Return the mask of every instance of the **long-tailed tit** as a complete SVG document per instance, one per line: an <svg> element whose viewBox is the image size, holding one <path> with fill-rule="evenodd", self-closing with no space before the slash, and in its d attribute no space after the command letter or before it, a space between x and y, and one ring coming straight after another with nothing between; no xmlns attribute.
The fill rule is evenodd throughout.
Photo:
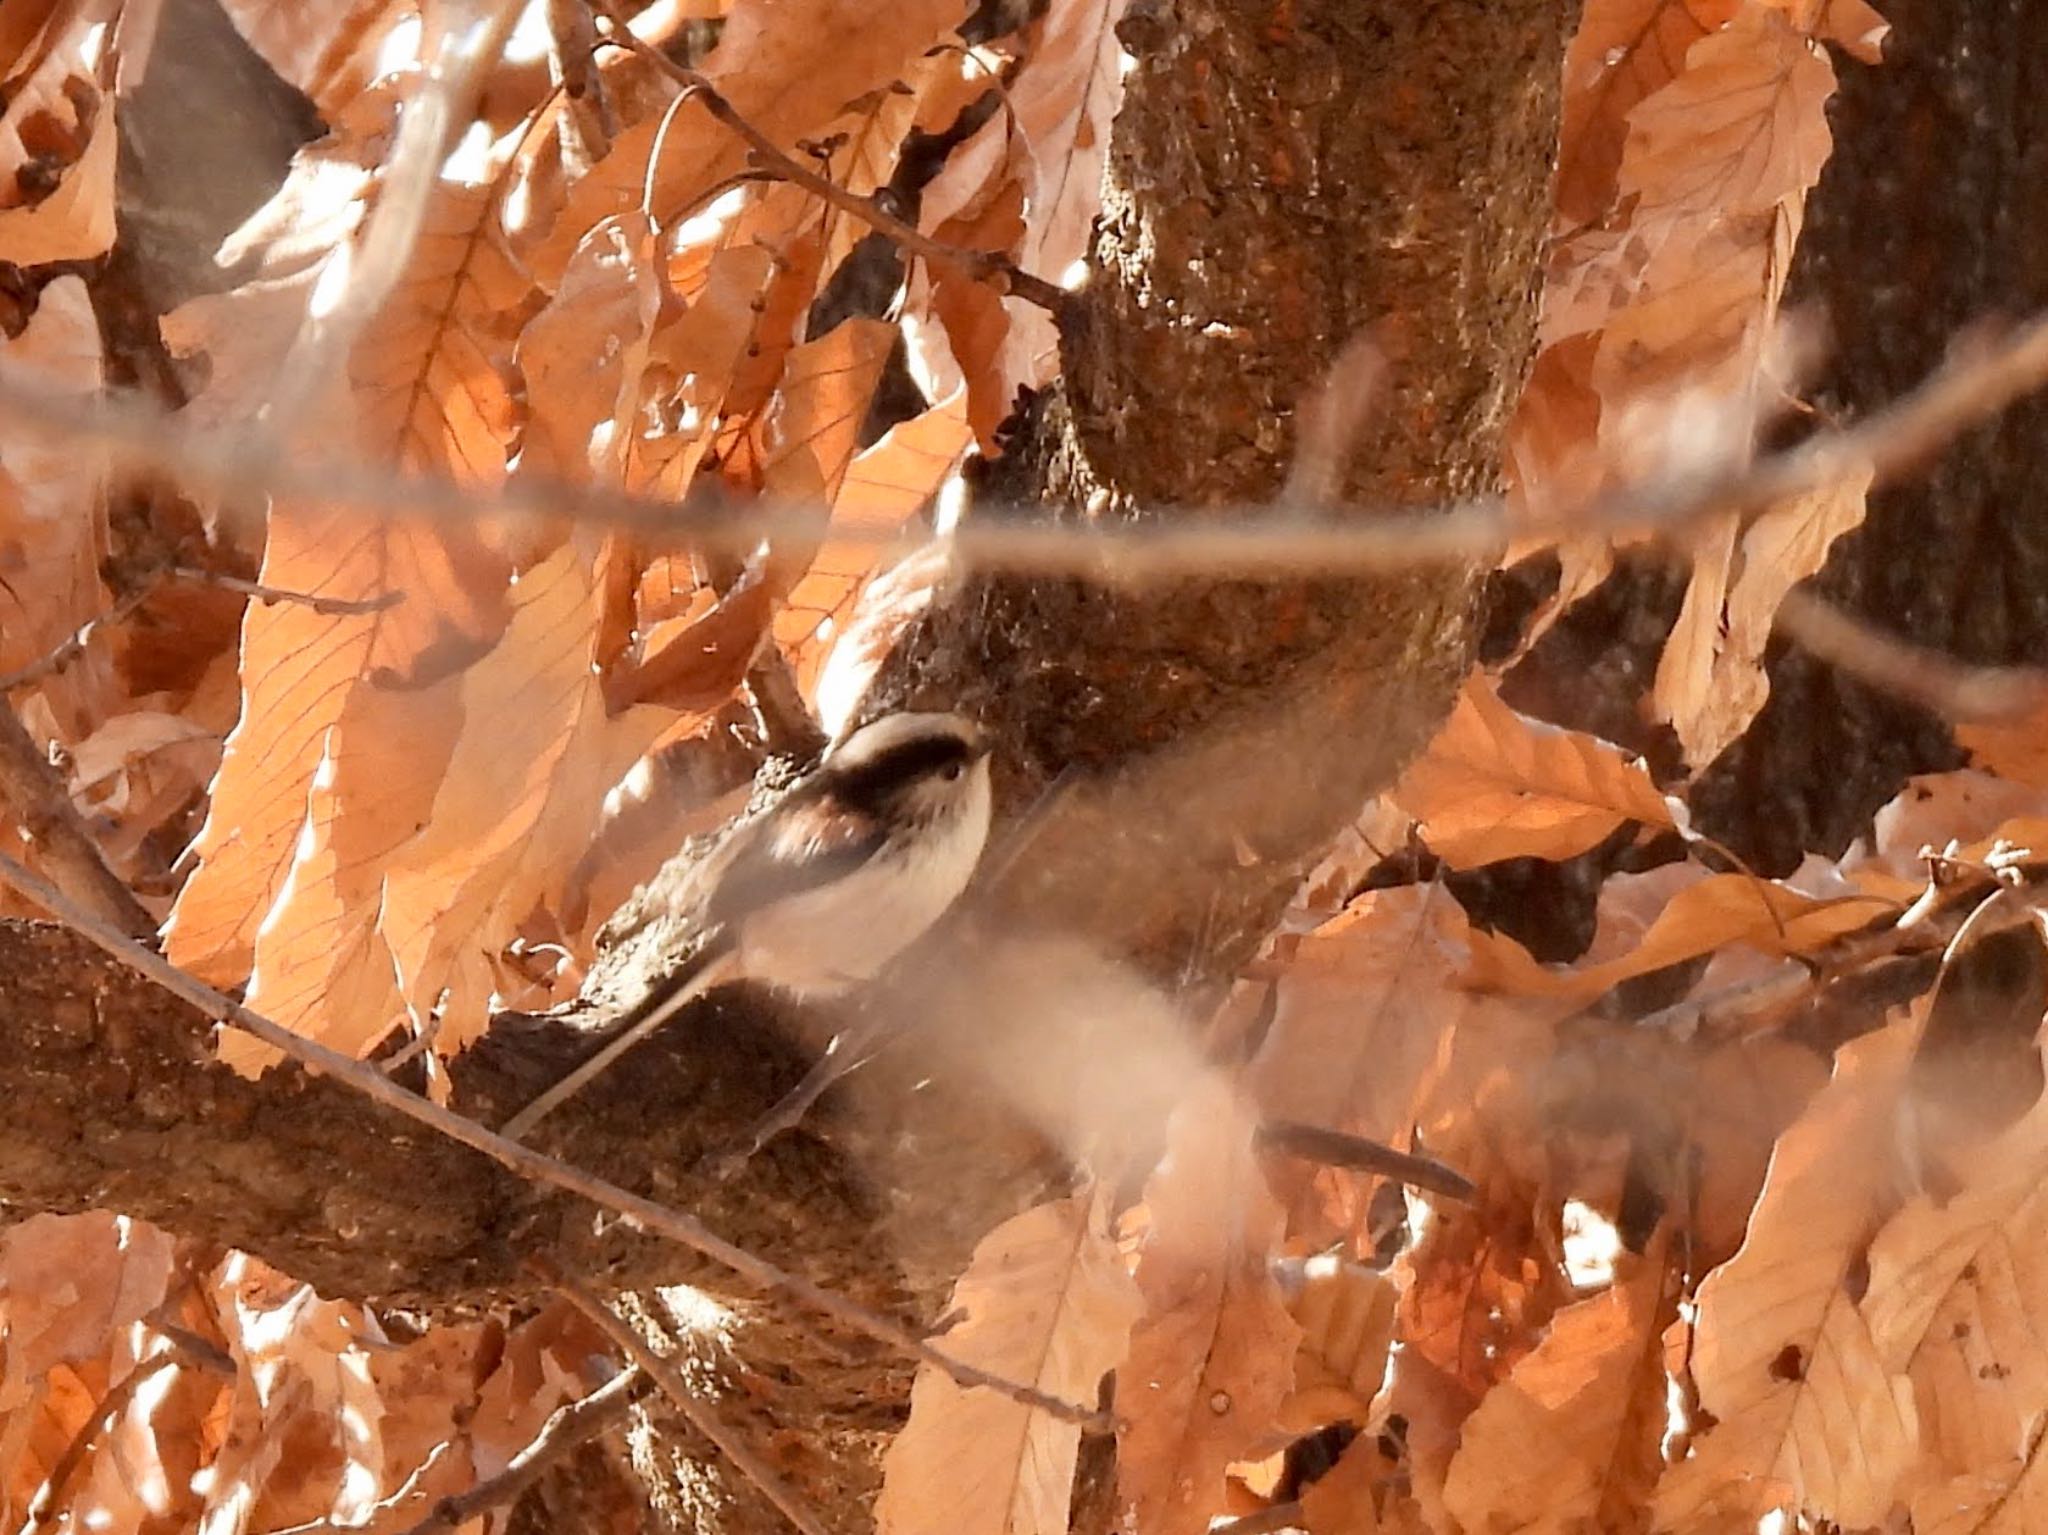
<svg viewBox="0 0 2048 1535"><path fill-rule="evenodd" d="M587 1060L509 1119L501 1132L516 1140L695 998L720 985L749 979L806 998L835 996L869 980L938 921L965 888L983 851L992 812L987 741L973 723L953 714L904 713L873 720L828 751L816 769L762 815L741 823L679 883L678 908L704 937L693 963L658 986L621 1021L614 1035Z"/></svg>

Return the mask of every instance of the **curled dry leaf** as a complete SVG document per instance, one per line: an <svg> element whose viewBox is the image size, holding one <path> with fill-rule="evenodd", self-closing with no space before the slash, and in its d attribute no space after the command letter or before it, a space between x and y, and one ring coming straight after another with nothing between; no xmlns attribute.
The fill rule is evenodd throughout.
<svg viewBox="0 0 2048 1535"><path fill-rule="evenodd" d="M515 356L526 386L528 413L520 460L521 470L572 482L621 480L661 298L653 256L653 231L644 214L634 210L595 226L581 242L552 299L523 329ZM592 336L608 337L605 345L592 349Z"/></svg>
<svg viewBox="0 0 2048 1535"><path fill-rule="evenodd" d="M1919 1423L1911 1385L1886 1356L1859 1301L1869 1270L1871 1233L1898 1196L1900 1095L1926 1012L1924 1001L1880 1030L1842 1049L1831 1082L1779 1142L1741 1250L1701 1284L1692 1365L1699 1401L1714 1423L1694 1440L1693 1455L1666 1476L1654 1504L1660 1532L1715 1531L1781 1507L1855 1528L1885 1523L1918 1447Z"/></svg>
<svg viewBox="0 0 2048 1535"><path fill-rule="evenodd" d="M1633 949L1605 962L1560 967L1540 966L1522 948L1492 933L1474 933L1471 981L1513 992L1591 998L1630 978L1740 944L1772 956L1810 953L1897 910L1896 900L1880 895L1818 899L1785 883L1743 874L1725 874L1698 880L1671 898Z"/></svg>
<svg viewBox="0 0 2048 1535"><path fill-rule="evenodd" d="M955 1357L1070 1401L1093 1402L1104 1375L1122 1362L1141 1303L1108 1226L1107 1191L1097 1186L1015 1216L982 1240L954 1289L949 1310L965 1313L965 1321L946 1332L944 1345ZM938 1369L922 1365L913 1385L910 1420L889 1449L876 1511L877 1528L887 1535L1065 1535L1081 1428L982 1388L963 1388Z"/></svg>
<svg viewBox="0 0 2048 1535"><path fill-rule="evenodd" d="M1296 1358L1295 1386L1280 1410L1283 1427L1291 1433L1308 1433L1342 1420L1364 1427L1384 1378L1394 1330L1398 1294L1394 1284L1383 1271L1321 1253L1309 1259L1278 1259L1274 1269L1291 1312L1303 1332Z"/></svg>
<svg viewBox="0 0 2048 1535"><path fill-rule="evenodd" d="M1661 1231L1643 1254L1625 1256L1625 1272L1604 1292L1566 1307L1553 1317L1541 1343L1483 1398L1465 1423L1446 1478L1444 1504L1465 1529L1569 1535L1583 1529L1626 1529L1664 1470L1659 1448L1667 1419L1662 1330L1675 1312L1665 1293L1670 1276L1668 1231Z"/></svg>
<svg viewBox="0 0 2048 1535"><path fill-rule="evenodd" d="M1129 1517L1149 1535L1200 1535L1223 1504L1226 1470L1232 1463L1265 1454L1293 1376L1293 1359L1302 1331L1288 1313L1267 1259L1280 1238L1281 1216L1252 1151L1252 1124L1226 1083L1203 1083L1173 1117L1167 1155L1145 1188L1151 1226L1136 1273L1146 1310L1132 1337L1130 1357L1118 1376L1118 1490Z"/></svg>
<svg viewBox="0 0 2048 1535"><path fill-rule="evenodd" d="M0 107L0 213L0 259L25 267L100 257L112 246L115 230L114 179L117 141L107 33L118 7L100 1L63 7L46 18L34 52L25 58L0 58L0 70L7 78L6 100Z"/></svg>
<svg viewBox="0 0 2048 1535"><path fill-rule="evenodd" d="M1683 808L1660 793L1642 762L1607 742L1530 719L1505 705L1489 679L1476 672L1463 690L1449 720L1393 791L1396 801L1417 820L1428 847L1453 868L1462 869L1513 857L1569 858L1600 844L1627 820L1663 829L1683 825Z"/></svg>

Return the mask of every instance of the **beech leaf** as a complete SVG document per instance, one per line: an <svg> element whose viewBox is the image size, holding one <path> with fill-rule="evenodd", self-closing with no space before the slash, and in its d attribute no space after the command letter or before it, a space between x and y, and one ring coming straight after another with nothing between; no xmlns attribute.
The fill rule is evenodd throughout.
<svg viewBox="0 0 2048 1535"><path fill-rule="evenodd" d="M953 1291L949 1309L967 1318L946 1333L946 1348L956 1358L1067 1400L1093 1402L1103 1376L1123 1360L1141 1303L1108 1227L1107 1192L1097 1186L1023 1212L983 1238ZM934 1366L920 1366L913 1388L909 1422L890 1447L874 1517L884 1535L1065 1535L1081 1427L983 1388L963 1388Z"/></svg>

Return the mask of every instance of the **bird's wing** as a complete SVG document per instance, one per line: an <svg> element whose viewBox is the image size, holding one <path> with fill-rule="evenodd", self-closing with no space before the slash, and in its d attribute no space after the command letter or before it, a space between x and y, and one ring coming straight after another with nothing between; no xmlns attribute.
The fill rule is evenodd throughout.
<svg viewBox="0 0 2048 1535"><path fill-rule="evenodd" d="M821 804L785 803L780 812L757 823L760 832L735 847L714 881L710 881L705 913L711 922L733 924L765 906L850 875L873 857L887 838L877 818L845 809L829 811Z"/></svg>

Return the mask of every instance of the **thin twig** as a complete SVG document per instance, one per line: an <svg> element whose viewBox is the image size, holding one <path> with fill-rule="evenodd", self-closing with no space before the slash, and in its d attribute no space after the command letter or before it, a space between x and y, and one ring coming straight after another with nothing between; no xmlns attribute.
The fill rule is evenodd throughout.
<svg viewBox="0 0 2048 1535"><path fill-rule="evenodd" d="M1917 390L1848 430L1816 435L1794 449L1740 470L1696 471L1600 496L1588 506L1511 519L1499 498L1475 499L1431 511L1356 508L1336 516L1279 505L1205 509L1202 519L1059 522L997 516L973 516L948 535L957 558L973 566L1124 583L1201 576L1343 576L1494 559L1511 536L1532 542L1628 531L1671 537L1709 516L1751 514L1866 471L1878 482L1902 472L1959 430L2048 381L2048 315L2021 326L2002 343L1937 373ZM901 549L900 531L831 524L828 509L739 500L706 479L681 502L522 475L484 496L444 479L395 474L341 459L311 464L277 457L245 434L200 430L132 397L80 397L30 372L0 368L0 407L65 438L96 442L116 464L165 475L207 495L305 497L329 506L384 516L404 512L456 521L569 520L631 529L710 549L746 554L768 541L834 539L852 548Z"/></svg>
<svg viewBox="0 0 2048 1535"><path fill-rule="evenodd" d="M0 698L0 797L12 810L25 836L39 848L58 888L95 917L132 940L154 937L157 923L112 870L57 773L10 705Z"/></svg>
<svg viewBox="0 0 2048 1535"><path fill-rule="evenodd" d="M824 1525L787 1486L771 1467L685 1383L673 1364L654 1349L621 1318L592 1293L552 1265L537 1263L544 1276L579 1313L599 1329L647 1374L693 1426L804 1535L829 1535Z"/></svg>
<svg viewBox="0 0 2048 1535"><path fill-rule="evenodd" d="M958 269L1058 316L1071 305L1074 295L1057 285L1021 269L1012 259L999 253L967 250L935 240L881 208L872 198L851 193L790 155L734 108L707 77L669 58L663 51L638 36L607 5L605 18L612 30L603 41L640 55L680 84L718 120L739 135L775 175L806 190L868 225L903 249L936 263Z"/></svg>
<svg viewBox="0 0 2048 1535"><path fill-rule="evenodd" d="M961 1361L899 1324L843 1296L801 1278L718 1236L700 1221L504 1137L397 1084L372 1067L289 1030L192 977L90 912L10 857L0 853L0 879L106 953L217 1022L240 1029L307 1067L329 1076L380 1105L476 1151L525 1178L575 1194L622 1217L630 1227L671 1240L714 1261L767 1290L777 1291L948 1375L963 1386L980 1386L1068 1421L1099 1427L1106 1421L1100 1413Z"/></svg>
<svg viewBox="0 0 2048 1535"><path fill-rule="evenodd" d="M253 598L267 604L287 604L303 606L322 616L360 616L384 611L405 601L405 593L396 590L365 599L338 599L269 585L224 573L183 566L173 566L168 573L180 579L213 586Z"/></svg>
<svg viewBox="0 0 2048 1535"><path fill-rule="evenodd" d="M146 573L129 592L102 613L95 616L38 659L11 673L0 674L0 694L10 693L62 671L78 659L101 630L123 624L153 595L162 579L174 578L215 586L266 602L300 604L324 616L352 616L378 612L404 601L403 592L389 592L372 599L352 600L331 598L280 588L222 573L184 566L161 566Z"/></svg>
<svg viewBox="0 0 2048 1535"><path fill-rule="evenodd" d="M1949 721L1959 723L2010 723L2048 707L2048 671L2026 667L1974 666L1898 639L1796 587L1784 597L1773 626L1815 657L1873 687L1920 706Z"/></svg>
<svg viewBox="0 0 2048 1535"><path fill-rule="evenodd" d="M628 1367L587 1395L562 1406L549 1416L533 1439L513 1455L501 1473L478 1482L465 1491L438 1499L425 1517L403 1531L400 1535L446 1535L482 1514L514 1503L553 1462L609 1429L625 1417L648 1379L640 1368Z"/></svg>
<svg viewBox="0 0 2048 1535"><path fill-rule="evenodd" d="M47 1527L56 1513L69 1484L93 1443L109 1424L127 1410L142 1385L179 1361L176 1349L166 1349L147 1360L139 1362L99 1400L63 1450L29 1510L29 1531L38 1531Z"/></svg>
<svg viewBox="0 0 2048 1535"><path fill-rule="evenodd" d="M118 625L132 615L155 590L156 581L163 573L159 571L143 581L103 613L95 616L42 656L15 671L0 676L0 694L9 693L38 682L67 668L79 658L102 628Z"/></svg>
<svg viewBox="0 0 2048 1535"><path fill-rule="evenodd" d="M1632 1021L1630 1027L1686 1040L1702 1034L1719 1038L1748 1026L1755 1019L1785 1010L1834 983L1892 958L1933 952L1945 948L1979 902L1991 878L1987 877L1936 889L1895 922L1843 936L1806 957L1799 966L1777 969L1764 976L1650 1012Z"/></svg>
<svg viewBox="0 0 2048 1535"><path fill-rule="evenodd" d="M469 122L484 69L497 60L524 5L512 0L457 0L439 20L443 42L400 112L397 131L379 179L377 200L358 241L330 259L348 261L345 286L336 302L309 310L280 369L264 413L271 455L281 458L305 412L338 373L343 375L355 344L403 276L417 242L435 186L459 126ZM315 303L324 297L316 286Z"/></svg>

